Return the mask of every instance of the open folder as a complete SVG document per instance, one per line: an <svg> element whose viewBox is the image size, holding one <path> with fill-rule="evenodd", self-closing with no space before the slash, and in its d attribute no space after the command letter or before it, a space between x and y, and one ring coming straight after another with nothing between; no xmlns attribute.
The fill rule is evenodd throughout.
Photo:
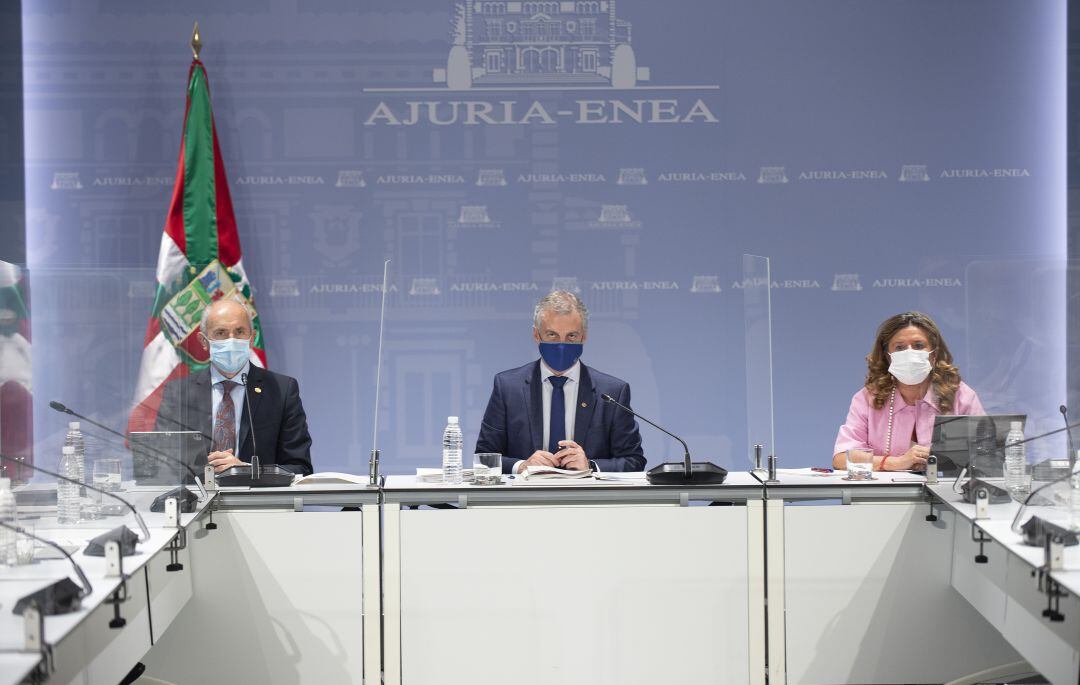
<svg viewBox="0 0 1080 685"><path fill-rule="evenodd" d="M645 474L641 472L631 473L606 473L588 470L581 471L561 469L555 467L537 466L529 466L509 481L512 485L521 486L564 486L587 485L647 485Z"/></svg>
<svg viewBox="0 0 1080 685"><path fill-rule="evenodd" d="M528 465L517 476L518 479L528 481L556 479L584 479L591 478L593 474L592 469L582 470L577 470L563 469L552 466L534 465Z"/></svg>

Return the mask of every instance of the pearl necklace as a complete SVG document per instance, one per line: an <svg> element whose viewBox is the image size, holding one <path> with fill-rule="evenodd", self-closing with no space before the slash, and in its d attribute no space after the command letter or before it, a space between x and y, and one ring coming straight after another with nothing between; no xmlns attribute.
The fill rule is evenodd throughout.
<svg viewBox="0 0 1080 685"><path fill-rule="evenodd" d="M891 449L893 430L894 410L896 390L895 387L890 398L887 433L887 438L885 450L885 456L887 457L891 455Z"/></svg>

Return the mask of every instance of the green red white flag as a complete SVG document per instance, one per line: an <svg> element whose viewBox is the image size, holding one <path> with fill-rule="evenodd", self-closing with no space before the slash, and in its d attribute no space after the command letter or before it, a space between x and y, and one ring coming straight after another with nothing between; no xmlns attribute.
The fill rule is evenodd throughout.
<svg viewBox="0 0 1080 685"><path fill-rule="evenodd" d="M175 186L164 228L157 266L157 292L147 328L134 405L129 421L128 431L153 430L164 386L168 382L206 367L210 359L197 338L202 313L206 306L223 296L242 297L249 307L255 332L251 361L261 367L266 365L262 334L249 281L243 267L237 227L213 118L206 71L201 61L195 59L189 70L185 116Z"/></svg>
<svg viewBox="0 0 1080 685"><path fill-rule="evenodd" d="M0 454L33 464L33 443L30 323L27 301L25 273L16 265L0 260ZM20 482L30 479L31 471L5 463L0 468L4 475Z"/></svg>

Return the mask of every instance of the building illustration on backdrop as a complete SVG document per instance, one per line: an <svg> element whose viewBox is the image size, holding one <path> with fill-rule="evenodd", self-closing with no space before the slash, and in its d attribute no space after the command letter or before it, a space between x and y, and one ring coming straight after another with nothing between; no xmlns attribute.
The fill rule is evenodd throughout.
<svg viewBox="0 0 1080 685"><path fill-rule="evenodd" d="M450 90L462 90L474 87L525 86L588 86L627 89L650 79L649 67L638 67L631 43L631 24L616 17L616 0L522 1L465 0L454 4L451 20L452 45L445 68L436 68L433 75L435 83L445 83Z"/></svg>

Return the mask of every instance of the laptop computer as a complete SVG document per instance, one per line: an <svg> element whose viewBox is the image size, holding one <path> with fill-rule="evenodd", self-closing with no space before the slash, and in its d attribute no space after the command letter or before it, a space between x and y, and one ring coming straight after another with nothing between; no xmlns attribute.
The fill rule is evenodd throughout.
<svg viewBox="0 0 1080 685"><path fill-rule="evenodd" d="M938 458L938 469L944 476L956 476L965 466L972 465L972 474L981 477L1003 477L1004 447L1012 422L1019 421L1025 426L1026 414L1000 414L975 416L941 415L935 417L930 453Z"/></svg>
<svg viewBox="0 0 1080 685"><path fill-rule="evenodd" d="M199 473L201 466L205 464L209 445L203 434L197 431L149 431L129 433L129 437L133 461L133 474L136 485L174 485L191 482L191 474L180 464L185 464Z"/></svg>

